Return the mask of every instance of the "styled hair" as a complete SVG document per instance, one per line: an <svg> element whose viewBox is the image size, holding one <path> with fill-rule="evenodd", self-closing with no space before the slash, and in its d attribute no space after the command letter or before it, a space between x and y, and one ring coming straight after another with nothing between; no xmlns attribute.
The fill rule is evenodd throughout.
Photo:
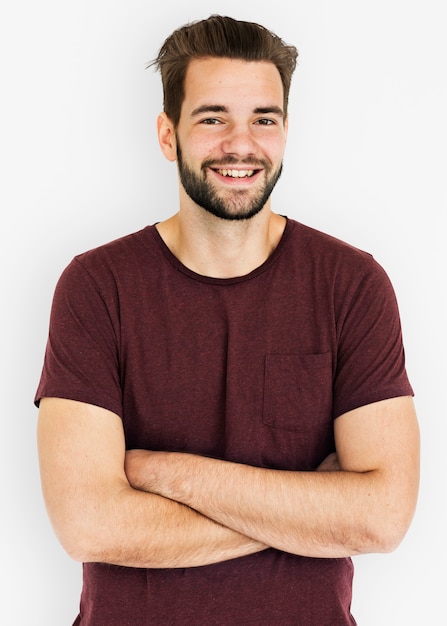
<svg viewBox="0 0 447 626"><path fill-rule="evenodd" d="M288 45L276 35L263 26L250 22L236 20L232 18L213 14L207 19L187 24L174 31L164 42L155 60L149 63L147 67L154 66L160 70L163 88L163 110L177 128L184 98L184 86L186 71L191 60L196 59L216 57L252 61L264 61L271 62L277 67L282 81L284 97L284 116L287 117L288 100L292 76L297 63L298 51L294 46Z"/></svg>

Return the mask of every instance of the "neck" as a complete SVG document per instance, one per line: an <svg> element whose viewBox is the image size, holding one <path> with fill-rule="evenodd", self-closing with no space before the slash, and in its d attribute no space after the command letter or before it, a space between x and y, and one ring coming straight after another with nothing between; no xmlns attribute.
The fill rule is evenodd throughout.
<svg viewBox="0 0 447 626"><path fill-rule="evenodd" d="M270 208L267 204L257 215L248 220L234 221L217 218L202 211L193 215L182 209L175 215L157 226L159 233L171 251L185 266L201 275L217 278L229 278L246 275L264 263L279 243L286 224L285 218L271 212Z"/></svg>

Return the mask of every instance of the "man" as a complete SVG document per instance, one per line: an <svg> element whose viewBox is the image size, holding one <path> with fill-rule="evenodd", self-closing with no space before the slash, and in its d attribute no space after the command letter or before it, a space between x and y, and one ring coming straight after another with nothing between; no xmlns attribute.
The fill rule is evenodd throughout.
<svg viewBox="0 0 447 626"><path fill-rule="evenodd" d="M158 118L158 138L165 157L178 163L180 210L170 219L76 257L63 274L56 289L44 369L35 401L40 404L38 434L43 490L49 514L60 541L71 556L84 563L84 584L77 624L93 626L164 624L288 624L328 626L356 623L351 613L352 555L393 550L403 538L414 512L418 485L418 428L405 367L398 310L390 282L370 255L271 211L270 195L280 175L286 141L288 94L297 51L260 25L215 16L179 29L166 40L157 59L164 86L164 111Z"/></svg>

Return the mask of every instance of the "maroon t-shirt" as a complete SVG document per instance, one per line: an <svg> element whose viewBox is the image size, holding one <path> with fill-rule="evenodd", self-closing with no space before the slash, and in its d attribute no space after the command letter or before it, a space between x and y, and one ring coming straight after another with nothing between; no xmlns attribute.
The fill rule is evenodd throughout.
<svg viewBox="0 0 447 626"><path fill-rule="evenodd" d="M334 449L333 420L351 409L388 398L413 394L405 370L399 315L394 293L386 274L370 255L289 219L281 241L267 261L248 275L229 279L206 278L188 269L173 256L153 226L76 257L60 278L54 298L46 357L36 400L48 395L96 404L117 413L123 420L127 448L191 452L261 467L302 471L313 470ZM326 626L356 624L350 613L352 570L351 559L311 559L271 550L209 566L174 569L136 569L104 564L85 564L80 616L76 622L82 626L211 625L282 624Z"/></svg>

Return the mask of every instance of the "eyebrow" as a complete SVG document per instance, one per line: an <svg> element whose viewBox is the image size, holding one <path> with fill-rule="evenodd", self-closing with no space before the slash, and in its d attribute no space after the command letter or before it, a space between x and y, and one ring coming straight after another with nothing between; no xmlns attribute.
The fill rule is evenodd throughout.
<svg viewBox="0 0 447 626"><path fill-rule="evenodd" d="M210 105L206 104L198 107L192 111L191 115L192 117L206 113L228 113L229 111L227 107L222 105ZM256 107L253 112L256 114L274 114L280 117L284 117L284 112L280 107L276 106L269 106L265 107Z"/></svg>

